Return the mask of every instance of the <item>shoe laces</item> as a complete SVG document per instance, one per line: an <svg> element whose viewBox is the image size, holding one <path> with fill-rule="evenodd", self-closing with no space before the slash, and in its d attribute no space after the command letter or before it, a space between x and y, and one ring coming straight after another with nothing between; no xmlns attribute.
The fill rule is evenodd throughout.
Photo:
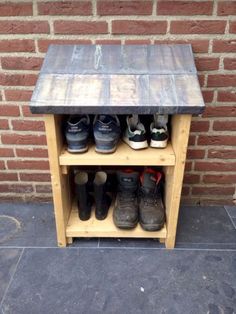
<svg viewBox="0 0 236 314"><path fill-rule="evenodd" d="M157 205L160 200L161 196L160 195L159 189L160 189L158 184L156 184L154 189L148 192L143 188L140 188L140 196L143 200L145 205L149 206L150 205Z"/></svg>
<svg viewBox="0 0 236 314"><path fill-rule="evenodd" d="M136 196L136 190L126 189L127 190L118 189L118 193L117 195L119 199L120 206L121 208L124 207L133 206Z"/></svg>

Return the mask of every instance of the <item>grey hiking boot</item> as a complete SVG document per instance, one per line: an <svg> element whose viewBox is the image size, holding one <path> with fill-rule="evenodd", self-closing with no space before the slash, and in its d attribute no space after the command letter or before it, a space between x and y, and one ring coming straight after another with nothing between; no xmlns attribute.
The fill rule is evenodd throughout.
<svg viewBox="0 0 236 314"><path fill-rule="evenodd" d="M159 230L163 227L165 220L165 212L161 196L160 189L160 185L162 174L152 169L148 168L143 173L140 178L141 182L139 202L139 220L141 225L144 230L149 231L155 231Z"/></svg>
<svg viewBox="0 0 236 314"><path fill-rule="evenodd" d="M118 187L118 191L115 203L113 214L113 219L114 223L118 228L125 229L132 229L137 225L138 221L138 206L137 193L138 185L139 173L131 170L124 171L117 171Z"/></svg>

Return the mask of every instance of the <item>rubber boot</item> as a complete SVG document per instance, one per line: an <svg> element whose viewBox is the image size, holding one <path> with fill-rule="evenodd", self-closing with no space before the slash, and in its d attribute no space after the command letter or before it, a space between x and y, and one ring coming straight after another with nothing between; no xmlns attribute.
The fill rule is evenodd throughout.
<svg viewBox="0 0 236 314"><path fill-rule="evenodd" d="M88 189L88 174L85 172L78 172L75 177L76 193L78 204L78 210L79 218L84 221L89 219L91 215L92 198L89 194Z"/></svg>
<svg viewBox="0 0 236 314"><path fill-rule="evenodd" d="M108 195L107 190L107 175L104 171L100 171L96 173L94 181L94 194L96 207L95 212L96 219L100 220L104 220L107 216L109 208L111 204L111 197Z"/></svg>

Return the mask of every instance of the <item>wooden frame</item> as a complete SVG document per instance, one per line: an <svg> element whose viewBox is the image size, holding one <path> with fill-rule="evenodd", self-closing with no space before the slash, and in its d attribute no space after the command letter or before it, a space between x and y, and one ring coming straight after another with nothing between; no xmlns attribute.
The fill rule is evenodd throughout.
<svg viewBox="0 0 236 314"><path fill-rule="evenodd" d="M191 118L190 114L182 115L178 114L172 116L171 138L171 142L166 149L159 150L150 148L147 150L138 152L134 151L125 144L120 144L115 154L105 155L96 154L92 146L87 153L79 155L74 155L70 154L64 149L61 128L61 115L48 115L45 115L45 123L51 173L54 207L56 223L58 246L63 247L73 242L73 237L131 237L158 238L161 243L165 243L166 248L173 248L175 244L176 231L178 218L180 200L187 148ZM88 222L81 222L79 219L75 209L75 205L72 200L70 185L70 166L77 165L138 165L163 166L165 173L165 188L166 224L163 229L157 232L147 232L143 230L138 226L133 230L129 231L117 229L112 222L112 208L106 220L102 221L97 221L93 216Z"/></svg>

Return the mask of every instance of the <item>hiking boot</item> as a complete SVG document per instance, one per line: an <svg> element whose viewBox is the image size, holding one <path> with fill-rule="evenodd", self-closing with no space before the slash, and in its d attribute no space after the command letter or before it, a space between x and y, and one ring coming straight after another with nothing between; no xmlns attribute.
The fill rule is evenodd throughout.
<svg viewBox="0 0 236 314"><path fill-rule="evenodd" d="M164 148L167 146L168 138L168 128L167 130L168 115L164 115L154 114L153 116L154 120L151 124L150 126L151 138L150 146L156 148Z"/></svg>
<svg viewBox="0 0 236 314"><path fill-rule="evenodd" d="M88 115L71 115L68 120L66 124L66 130L65 134L68 147L67 150L72 153L82 153L87 151L88 149L88 143L90 124L90 119Z"/></svg>
<svg viewBox="0 0 236 314"><path fill-rule="evenodd" d="M141 184L140 188L139 207L139 220L141 225L144 230L149 231L155 231L159 230L163 227L165 220L165 212L162 200L160 189L162 174L152 169L148 168L143 173L140 178Z"/></svg>
<svg viewBox="0 0 236 314"><path fill-rule="evenodd" d="M89 219L91 215L92 198L88 190L88 174L85 172L78 172L75 176L74 183L75 181L76 189L76 193L78 204L78 208L79 218L84 221Z"/></svg>
<svg viewBox="0 0 236 314"><path fill-rule="evenodd" d="M114 208L113 215L113 219L114 223L118 228L125 229L130 229L134 228L137 224L138 220L138 206L137 195L138 183L139 173L131 170L127 170L123 171L117 171L118 186L118 190Z"/></svg>
<svg viewBox="0 0 236 314"><path fill-rule="evenodd" d="M96 152L103 153L113 153L116 149L117 144L120 136L120 123L118 117L115 115L96 115L94 119L94 124L93 128L95 143L95 148Z"/></svg>
<svg viewBox="0 0 236 314"><path fill-rule="evenodd" d="M141 149L149 147L148 146L145 128L143 124L140 121L138 115L133 115L131 116L127 116L126 119L127 127L124 134L123 139L123 141L129 145L132 148L136 150Z"/></svg>
<svg viewBox="0 0 236 314"><path fill-rule="evenodd" d="M94 194L96 207L95 210L95 215L98 220L104 220L107 216L108 211L111 204L111 197L108 195L107 190L107 174L102 171L98 171L100 172L96 172L95 178L93 183L94 187Z"/></svg>

